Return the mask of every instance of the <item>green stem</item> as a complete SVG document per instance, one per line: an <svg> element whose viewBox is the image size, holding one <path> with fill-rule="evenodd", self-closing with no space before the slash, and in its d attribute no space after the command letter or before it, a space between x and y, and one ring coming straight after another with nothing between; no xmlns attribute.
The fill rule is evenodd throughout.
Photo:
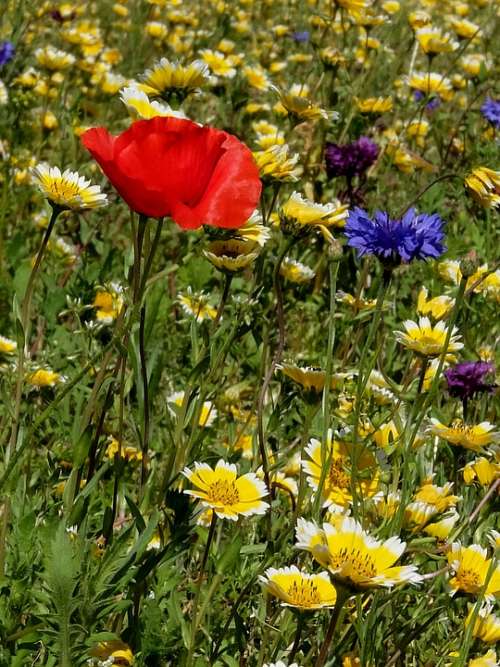
<svg viewBox="0 0 500 667"><path fill-rule="evenodd" d="M330 622L319 654L314 667L323 667L328 656L330 646L341 615L342 610L345 602L349 597L349 593L341 587L337 587L337 598Z"/></svg>
<svg viewBox="0 0 500 667"><path fill-rule="evenodd" d="M325 481L330 464L326 461L327 457L327 449L328 433L330 421L330 408L329 399L331 387L331 381L333 361L333 349L335 342L335 336L336 330L335 326L336 294L336 285L339 266L339 261L334 261L330 260L329 265L330 293L329 309L328 332L328 338L325 373L325 383L322 398L322 429L321 460L327 464L322 466L321 473L314 505L314 513L318 515L321 511L321 506L322 494Z"/></svg>
<svg viewBox="0 0 500 667"><path fill-rule="evenodd" d="M215 330L221 318L227 302L233 277L233 274L229 273L226 273L225 276L223 292L213 324L213 329Z"/></svg>
<svg viewBox="0 0 500 667"><path fill-rule="evenodd" d="M189 649L185 667L191 667L193 664L194 654L199 618L198 610L201 591L204 575L210 549L215 533L215 531L217 516L215 512L213 512L207 540L200 567L192 611L192 618L191 635Z"/></svg>
<svg viewBox="0 0 500 667"><path fill-rule="evenodd" d="M5 460L8 462L11 454L16 450L20 421L20 416L24 375L24 368L26 357L28 352L27 347L29 343L31 306L36 278L57 218L62 209L53 204L52 213L29 277L21 308L22 345L19 345L18 354L17 377L15 395L15 403L13 423L9 445L6 452Z"/></svg>

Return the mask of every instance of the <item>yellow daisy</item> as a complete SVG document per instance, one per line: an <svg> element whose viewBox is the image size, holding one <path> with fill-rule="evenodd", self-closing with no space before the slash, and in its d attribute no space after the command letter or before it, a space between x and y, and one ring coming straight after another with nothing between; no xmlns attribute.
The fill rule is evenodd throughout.
<svg viewBox="0 0 500 667"><path fill-rule="evenodd" d="M497 659L496 650L491 649L483 656L473 659L468 662L468 667L500 667Z"/></svg>
<svg viewBox="0 0 500 667"><path fill-rule="evenodd" d="M123 290L121 286L115 283L111 283L107 289L98 289L94 299L93 306L96 310L96 318L99 323L104 324L111 324L117 317L121 311L124 302L123 297Z"/></svg>
<svg viewBox="0 0 500 667"><path fill-rule="evenodd" d="M142 452L133 446L122 444L121 449L119 440L112 436L110 436L108 446L106 450L106 456L112 460L118 455L127 461L141 461L143 457Z"/></svg>
<svg viewBox="0 0 500 667"><path fill-rule="evenodd" d="M384 98L382 97L375 98L375 97L361 99L355 98L355 101L359 111L363 114L379 114L391 111L393 108L393 101L391 97Z"/></svg>
<svg viewBox="0 0 500 667"><path fill-rule="evenodd" d="M463 447L479 453L485 447L491 444L500 442L500 431L495 431L495 426L487 421L474 425L467 425L460 419L455 419L449 427L445 425L435 418L431 418L431 425L428 432L445 440L450 444Z"/></svg>
<svg viewBox="0 0 500 667"><path fill-rule="evenodd" d="M301 173L301 168L296 165L299 159L298 152L290 156L288 144L282 145L275 145L265 150L253 152L253 155L259 169L261 178L273 181L286 182L297 182Z"/></svg>
<svg viewBox="0 0 500 667"><path fill-rule="evenodd" d="M202 427L210 427L214 422L217 416L217 411L211 401L204 401L199 418L198 425ZM169 403L175 406L174 412L177 414L178 409L182 408L185 393L181 391L172 394L167 399Z"/></svg>
<svg viewBox="0 0 500 667"><path fill-rule="evenodd" d="M349 517L343 517L336 526L324 522L322 529L314 523L299 518L296 531L298 548L311 552L316 561L329 570L334 580L353 589L359 590L382 587L392 587L400 584L420 582L421 578L414 566L393 566L405 550L406 544L397 537L392 537L384 541L377 540L364 531L359 523Z"/></svg>
<svg viewBox="0 0 500 667"><path fill-rule="evenodd" d="M83 210L95 208L105 205L107 201L106 195L102 193L99 186L91 185L89 181L77 173L66 169L62 174L58 167L51 167L43 162L33 168L32 172L37 185L46 198L54 205L61 209Z"/></svg>
<svg viewBox="0 0 500 667"><path fill-rule="evenodd" d="M472 632L472 636L481 640L489 644L494 644L500 641L500 618L493 613L492 612L492 606L488 604L480 608L475 620ZM465 621L465 627L469 626L472 620L474 610L472 607Z"/></svg>
<svg viewBox="0 0 500 667"><path fill-rule="evenodd" d="M68 68L75 63L75 58L73 55L61 50L55 48L51 46L36 49L34 54L38 64L47 69L52 71L63 70Z"/></svg>
<svg viewBox="0 0 500 667"><path fill-rule="evenodd" d="M260 246L263 247L271 237L271 230L263 224L262 217L258 211L256 211L243 226L235 230L235 233L244 240L256 243Z"/></svg>
<svg viewBox="0 0 500 667"><path fill-rule="evenodd" d="M17 342L6 337L0 335L0 354L11 354L15 353L17 349Z"/></svg>
<svg viewBox="0 0 500 667"><path fill-rule="evenodd" d="M487 558L487 551L478 544L473 544L464 548L459 542L453 544L447 558L454 575L449 581L452 596L458 591L477 596L483 591L489 572L491 560ZM493 568L491 575L484 591L484 596L487 601L500 595L500 565L496 564Z"/></svg>
<svg viewBox="0 0 500 667"><path fill-rule="evenodd" d="M204 256L217 268L228 273L232 273L243 270L251 265L257 258L259 254L259 245L251 241L232 239L211 242L207 249L203 251Z"/></svg>
<svg viewBox="0 0 500 667"><path fill-rule="evenodd" d="M295 94L292 92L285 93L272 86L279 95L279 99L282 106L285 111L296 119L297 122L312 121L322 119L328 120L329 116L328 112L317 105L309 99L304 94Z"/></svg>
<svg viewBox="0 0 500 667"><path fill-rule="evenodd" d="M29 384L37 389L45 387L53 387L60 383L64 383L66 381L66 377L54 371L47 369L39 369L28 375L27 380Z"/></svg>
<svg viewBox="0 0 500 667"><path fill-rule="evenodd" d="M207 64L199 60L196 60L186 65L182 65L175 61L171 61L166 58L162 58L161 60L155 63L151 69L146 70L142 77L142 83L140 87L145 93L167 98L172 94L182 99L193 92L197 92L202 87L208 83L209 77Z"/></svg>
<svg viewBox="0 0 500 667"><path fill-rule="evenodd" d="M317 368L307 366L301 367L288 363L284 363L278 366L278 370L280 370L287 376L302 386L305 390L313 390L317 392L322 392L324 388L326 380L326 374L324 370ZM337 389L341 388L345 380L353 376L352 374L344 373L333 373L331 377L331 389Z"/></svg>
<svg viewBox="0 0 500 667"><path fill-rule="evenodd" d="M444 346L447 335L447 327L445 323L441 321L432 326L430 320L426 317L421 317L417 323L408 319L402 323L407 332L395 331L394 333L396 340L408 349L427 357L435 357L440 356L444 351ZM460 350L463 346L459 339L458 329L454 326L448 345L446 352L454 352Z"/></svg>
<svg viewBox="0 0 500 667"><path fill-rule="evenodd" d="M105 664L110 664L119 665L123 667L132 667L134 661L134 657L132 652L128 645L119 640L112 640L99 643L98 646L90 651L90 655L98 659L100 665Z"/></svg>
<svg viewBox="0 0 500 667"><path fill-rule="evenodd" d="M422 286L418 294L417 307L417 313L421 316L432 316L436 321L444 318L449 314L453 307L455 302L453 298L446 295L442 295L429 299L428 298L428 291L426 287Z"/></svg>
<svg viewBox="0 0 500 667"><path fill-rule="evenodd" d="M166 103L161 103L157 101L150 101L145 92L136 85L131 85L122 89L120 93L120 98L127 108L133 119L149 119L159 116L166 117L187 118L182 110L174 110Z"/></svg>
<svg viewBox="0 0 500 667"><path fill-rule="evenodd" d="M428 96L435 94L442 98L446 101L451 99L453 95L453 88L450 80L446 77L438 73L432 72L415 72L408 80L408 85L413 89L421 92Z"/></svg>
<svg viewBox="0 0 500 667"><path fill-rule="evenodd" d="M306 227L308 226L341 227L345 226L349 213L347 205L342 205L338 200L325 204L321 204L315 203L305 198L299 192L293 192L289 199L281 208L279 212L280 220L285 224L296 224Z"/></svg>
<svg viewBox="0 0 500 667"><path fill-rule="evenodd" d="M423 532L430 536L442 541L446 541L460 517L456 510L444 516L444 517L440 520L427 525L423 528Z"/></svg>
<svg viewBox="0 0 500 667"><path fill-rule="evenodd" d="M269 506L262 498L268 494L265 484L253 472L237 477L237 469L235 465L219 460L214 470L207 464L195 462L193 471L185 468L183 473L196 489L183 491L187 494L200 499L203 506L213 509L218 517L236 521L240 515L247 516L258 514L264 514Z"/></svg>
<svg viewBox="0 0 500 667"><path fill-rule="evenodd" d="M216 316L217 311L209 302L209 297L202 292L194 294L188 286L188 290L186 294L181 294L178 296L178 300L183 310L186 314L195 318L197 322L202 322L206 320L214 320Z"/></svg>
<svg viewBox="0 0 500 667"><path fill-rule="evenodd" d="M471 172L465 179L465 185L468 191L474 198L477 202L486 208L493 208L500 207L500 172L484 167L478 167Z"/></svg>
<svg viewBox="0 0 500 667"><path fill-rule="evenodd" d="M269 568L264 572L265 576L260 576L259 579L267 591L282 601L283 606L288 606L303 610L315 610L327 607L334 607L337 596L335 587L331 584L328 574L324 572L317 574L308 574L300 570L295 566L277 569Z"/></svg>
<svg viewBox="0 0 500 667"><path fill-rule="evenodd" d="M459 45L452 37L449 33L443 33L440 29L426 26L417 30L415 34L416 38L424 53L430 56L435 56L442 53L448 53L457 49Z"/></svg>
<svg viewBox="0 0 500 667"><path fill-rule="evenodd" d="M231 57L226 55L219 51L215 51L210 49L204 49L199 52L204 62L215 76L229 79L234 78L237 72L236 68L233 66L234 62Z"/></svg>
<svg viewBox="0 0 500 667"><path fill-rule="evenodd" d="M282 261L280 268L280 274L289 281L299 284L310 282L315 276L315 271L306 265L298 261L288 257L285 257Z"/></svg>
<svg viewBox="0 0 500 667"><path fill-rule="evenodd" d="M334 439L332 431L329 430L324 456L322 456L322 443L315 438L311 439L305 451L309 460L302 460L302 466L307 476L308 485L316 492L319 486L322 471L328 464L328 468L322 489L323 507L327 507L334 511L343 510L347 508L353 500L352 469L355 461L356 468L355 487L355 497L366 499L374 497L379 488L380 473L374 455L367 449L363 449L358 456L354 458L355 445Z"/></svg>
<svg viewBox="0 0 500 667"><path fill-rule="evenodd" d="M500 463L494 463L483 457L479 457L472 461L467 463L463 470L463 476L466 484L470 484L477 480L480 485L485 486L490 486L494 481L500 477Z"/></svg>

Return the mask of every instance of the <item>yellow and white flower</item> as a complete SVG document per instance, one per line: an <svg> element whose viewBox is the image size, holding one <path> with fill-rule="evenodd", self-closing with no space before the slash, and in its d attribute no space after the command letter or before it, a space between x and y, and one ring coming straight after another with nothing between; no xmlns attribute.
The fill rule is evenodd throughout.
<svg viewBox="0 0 500 667"><path fill-rule="evenodd" d="M194 294L189 286L187 292L178 296L178 300L184 312L188 315L194 317L197 322L202 322L206 320L214 320L216 316L217 311L209 302L209 297L202 292Z"/></svg>
<svg viewBox="0 0 500 667"><path fill-rule="evenodd" d="M455 302L455 299L446 295L442 295L429 299L428 298L428 291L426 287L422 286L418 294L417 307L417 313L421 316L432 316L436 321L444 318L449 314L453 307Z"/></svg>
<svg viewBox="0 0 500 667"><path fill-rule="evenodd" d="M451 595L460 592L478 596L486 585L483 596L487 600L500 596L500 565L496 563L490 573L491 560L487 556L487 550L477 544L473 544L467 547L462 546L458 541L452 545L447 557L454 576L449 581Z"/></svg>
<svg viewBox="0 0 500 667"><path fill-rule="evenodd" d="M146 94L167 98L171 95L176 95L181 98L185 98L189 94L196 92L202 87L208 83L209 77L209 72L206 63L196 60L186 65L183 65L177 62L163 58L155 63L151 69L146 70L142 77L142 83L139 85Z"/></svg>
<svg viewBox="0 0 500 667"><path fill-rule="evenodd" d="M202 427L211 427L217 416L217 411L211 401L204 401L202 407L199 417L198 425ZM169 403L175 406L174 413L177 414L178 410L183 407L185 392L180 391L172 394L167 399Z"/></svg>
<svg viewBox="0 0 500 667"><path fill-rule="evenodd" d="M17 342L1 335L0 336L0 354L14 354L17 349Z"/></svg>
<svg viewBox="0 0 500 667"><path fill-rule="evenodd" d="M186 468L182 472L195 488L191 490L185 490L184 493L200 499L203 506L212 509L218 517L237 521L239 516L248 516L256 514L264 514L269 506L262 498L267 495L267 487L252 471L238 478L236 465L224 462L221 458L213 470L208 464L196 462L193 470Z"/></svg>
<svg viewBox="0 0 500 667"><path fill-rule="evenodd" d="M187 118L182 110L174 110L166 103L161 103L157 101L150 101L145 92L136 85L131 85L122 89L120 93L120 98L127 108L132 118L148 119L160 116L166 117Z"/></svg>
<svg viewBox="0 0 500 667"><path fill-rule="evenodd" d="M483 486L490 486L494 481L500 477L500 463L492 462L484 457L479 457L466 464L463 470L463 475L465 483L470 484L477 480L478 483Z"/></svg>
<svg viewBox="0 0 500 667"><path fill-rule="evenodd" d="M488 445L500 442L500 431L495 431L495 426L487 421L474 425L465 424L461 419L455 419L449 427L445 425L435 418L431 418L431 425L428 432L445 440L450 444L457 446L461 446L472 451L479 452Z"/></svg>
<svg viewBox="0 0 500 667"><path fill-rule="evenodd" d="M500 172L484 167L478 167L471 172L465 179L465 185L467 190L479 204L486 208L495 208L500 207Z"/></svg>
<svg viewBox="0 0 500 667"><path fill-rule="evenodd" d="M489 644L494 644L500 641L500 618L491 612L493 608L491 604L483 605L477 614L472 631L472 636L481 640ZM465 626L466 628L471 624L474 608L472 607L465 621Z"/></svg>
<svg viewBox="0 0 500 667"><path fill-rule="evenodd" d="M282 261L280 268L280 274L289 281L299 284L310 282L315 276L315 271L306 265L298 261L288 257L285 257Z"/></svg>
<svg viewBox="0 0 500 667"><path fill-rule="evenodd" d="M418 323L410 320L405 320L403 323L406 332L394 331L394 335L397 341L407 348L423 356L430 357L436 357L443 354L447 335L447 325L442 320L433 326L428 317L421 317ZM457 351L462 349L463 345L458 334L458 329L454 326L446 351L447 353Z"/></svg>
<svg viewBox="0 0 500 667"><path fill-rule="evenodd" d="M288 606L303 610L315 610L334 606L337 598L336 590L330 581L328 574L324 572L317 574L307 574L294 566L277 569L269 568L264 572L265 576L260 576L259 579L267 591L282 601L282 606Z"/></svg>
<svg viewBox="0 0 500 667"><path fill-rule="evenodd" d="M38 163L32 171L36 184L47 199L54 205L62 209L82 210L91 209L103 206L107 203L106 195L102 193L99 186L91 185L90 181L81 176L77 172L73 172L68 169L61 173L59 167L52 167L44 163Z"/></svg>
<svg viewBox="0 0 500 667"><path fill-rule="evenodd" d="M349 212L347 205L342 205L337 199L333 202L325 204L321 204L315 203L305 198L299 192L293 192L289 199L281 208L279 212L280 219L285 223L294 223L305 227L310 226L341 227L345 226Z"/></svg>
<svg viewBox="0 0 500 667"><path fill-rule="evenodd" d="M300 518L297 525L297 547L311 552L316 561L329 570L334 580L349 587L359 590L382 587L391 587L407 583L418 583L422 580L414 566L393 566L405 550L406 544L397 537L392 537L384 541L377 540L364 531L359 523L349 517L343 517L336 526L324 522L322 529L316 524Z"/></svg>
<svg viewBox="0 0 500 667"><path fill-rule="evenodd" d="M322 451L322 443L315 438L311 439L305 451L308 459L302 461L302 466L306 474L309 486L317 493L322 473L326 469L321 498L324 506L333 511L344 511L353 501L353 486L356 498L368 499L374 497L378 491L379 485L380 472L373 454L367 449L361 449L356 457L356 446L350 443L334 439L332 431L329 429L324 455ZM356 469L355 480L353 485L353 467Z"/></svg>

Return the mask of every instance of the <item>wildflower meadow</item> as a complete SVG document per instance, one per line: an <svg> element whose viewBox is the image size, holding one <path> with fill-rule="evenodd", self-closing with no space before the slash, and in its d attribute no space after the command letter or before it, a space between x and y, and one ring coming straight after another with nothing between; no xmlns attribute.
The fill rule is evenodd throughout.
<svg viewBox="0 0 500 667"><path fill-rule="evenodd" d="M500 421L498 379L500 324L500 0L1 0L0 31L0 667L205 667L500 667Z"/></svg>

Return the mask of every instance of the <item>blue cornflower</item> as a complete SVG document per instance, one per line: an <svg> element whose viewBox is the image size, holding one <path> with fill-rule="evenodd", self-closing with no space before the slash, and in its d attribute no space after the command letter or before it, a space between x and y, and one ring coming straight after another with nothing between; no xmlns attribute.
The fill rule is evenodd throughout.
<svg viewBox="0 0 500 667"><path fill-rule="evenodd" d="M4 65L10 61L14 56L15 51L14 46L11 42L5 41L0 43L0 67Z"/></svg>
<svg viewBox="0 0 500 667"><path fill-rule="evenodd" d="M402 262L407 263L415 259L438 258L446 249L443 240L445 235L443 230L444 222L438 215L419 214L412 208L407 211L401 219L392 220L387 212L376 211L371 219L362 208L356 208L350 212L344 232L347 237L349 246L356 248L359 256L368 255L374 255L387 265L395 266Z"/></svg>
<svg viewBox="0 0 500 667"><path fill-rule="evenodd" d="M487 97L485 101L481 107L481 112L485 119L491 123L495 128L500 128L500 100L496 100L492 98Z"/></svg>
<svg viewBox="0 0 500 667"><path fill-rule="evenodd" d="M295 42L300 43L304 43L309 41L310 35L309 31L305 30L301 30L303 31L296 31L291 34L292 38Z"/></svg>

